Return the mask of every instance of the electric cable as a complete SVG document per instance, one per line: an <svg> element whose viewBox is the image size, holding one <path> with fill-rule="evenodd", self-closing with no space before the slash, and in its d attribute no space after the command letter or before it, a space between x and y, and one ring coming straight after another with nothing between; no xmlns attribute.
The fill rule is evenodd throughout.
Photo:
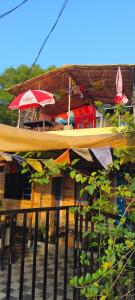
<svg viewBox="0 0 135 300"><path fill-rule="evenodd" d="M6 16L14 11L27 2L29 0L25 0L18 5L10 10L6 12L1 15L0 14L0 19L4 18Z"/></svg>
<svg viewBox="0 0 135 300"><path fill-rule="evenodd" d="M36 64L37 61L46 43L49 37L55 28L64 10L69 0L65 0L63 3L63 4L56 20L49 33L46 37L42 45L41 46L37 56L33 64L33 65Z"/></svg>
<svg viewBox="0 0 135 300"><path fill-rule="evenodd" d="M17 95L23 86L25 82L28 78L32 71L32 70L36 63L47 42L51 34L54 30L63 12L66 7L67 4L69 0L64 0L64 1L61 8L57 18L50 30L49 32L45 38L41 46L35 59L33 63L28 71L28 72L25 78L22 82L21 85L20 85L18 90L17 93Z"/></svg>

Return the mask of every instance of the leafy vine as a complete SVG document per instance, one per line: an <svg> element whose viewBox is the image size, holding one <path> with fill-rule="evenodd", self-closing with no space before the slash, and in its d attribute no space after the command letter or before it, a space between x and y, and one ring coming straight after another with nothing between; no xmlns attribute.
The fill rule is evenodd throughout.
<svg viewBox="0 0 135 300"><path fill-rule="evenodd" d="M128 172L125 167L129 163L134 162L133 156L134 147L122 149L113 149L113 163L109 165L107 170L96 170L88 175L84 174L75 167L77 160L73 160L70 166L65 163L57 163L52 159L47 160L40 158L40 152L38 155L38 164L35 168L36 172L31 171L31 167L30 160L34 154L28 153L24 156L23 169L22 173L31 172L31 176L30 181L41 184L47 184L52 176L56 176L63 172L67 172L72 179L81 184L80 196L83 200L83 194L87 192L91 200L89 204L83 206L81 205L72 209L75 215L83 219L84 223L87 224L82 232L82 239L80 257L80 263L83 271L82 274L77 274L69 281L74 288L79 290L80 296L86 299L114 300L125 299L134 299L135 291L134 281L135 269L134 265L135 259L135 179L134 170ZM121 115L121 121L124 125L122 130L123 134L133 137L135 128L134 119L130 112L126 111L124 106L117 104L113 115L105 114L103 105L98 102L97 105L100 112L105 115L109 123L114 126L116 131L119 124L119 118ZM120 211L118 206L117 199L124 199L126 206L124 212ZM123 184L119 185L113 183L113 179L121 175L123 176ZM93 258L93 263L90 262Z"/></svg>

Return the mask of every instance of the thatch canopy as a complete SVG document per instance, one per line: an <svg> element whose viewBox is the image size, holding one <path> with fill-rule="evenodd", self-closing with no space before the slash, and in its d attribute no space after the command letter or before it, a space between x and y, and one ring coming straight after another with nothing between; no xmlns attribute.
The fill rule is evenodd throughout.
<svg viewBox="0 0 135 300"><path fill-rule="evenodd" d="M62 98L55 97L56 103L52 106L46 106L45 109L46 113L54 115L68 111L68 97L69 75L77 87L78 86L83 85L87 87L83 94L84 97L82 99L77 95L72 94L71 99L71 109L78 107L85 104L92 103L95 101L101 101L105 103L113 104L116 91L115 84L116 76L118 65L65 65L65 66L58 68L29 80L28 80L23 84L19 84L9 89L8 91L13 94L16 95L21 92L25 91L29 89L40 89L48 91L56 95L60 93ZM135 65L119 65L121 68L124 86L124 92L129 99L131 99L132 92L133 86L133 82L135 82Z"/></svg>

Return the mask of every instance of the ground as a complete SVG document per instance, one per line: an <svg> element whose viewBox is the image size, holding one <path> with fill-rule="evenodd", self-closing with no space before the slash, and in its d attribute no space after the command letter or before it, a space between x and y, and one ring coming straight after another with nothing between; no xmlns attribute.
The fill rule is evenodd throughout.
<svg viewBox="0 0 135 300"><path fill-rule="evenodd" d="M43 299L42 292L43 285L44 257L44 244L41 242L37 249L37 262L36 275L36 279L35 300L39 300ZM33 249L31 248L26 250L25 266L24 273L24 288L23 299L28 300L32 299L31 298L32 274ZM11 292L10 300L19 300L19 287L20 265L20 251L19 246L15 251L15 261L13 262L12 269ZM54 273L55 249L54 245L49 244L48 261L48 265L47 288L47 295L46 300L53 300L54 298L53 287L54 289ZM57 295L58 293L57 299L62 300L63 298L64 286L63 288L64 278L64 250L59 248L58 265L58 286ZM4 263L4 271L0 271L0 300L6 299L7 274L7 264L8 248L7 250L7 254L5 254ZM69 250L68 263L68 276L67 299L73 299L73 292L71 287L69 284L69 280L73 275L73 249Z"/></svg>

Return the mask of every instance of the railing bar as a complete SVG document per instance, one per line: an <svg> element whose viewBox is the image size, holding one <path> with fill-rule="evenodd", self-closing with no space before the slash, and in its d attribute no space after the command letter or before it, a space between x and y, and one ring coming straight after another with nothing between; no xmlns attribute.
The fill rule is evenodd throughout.
<svg viewBox="0 0 135 300"><path fill-rule="evenodd" d="M7 210L2 210L0 211L0 215L7 215L7 213L10 214L21 214L27 212L27 213L32 212L34 213L35 212L53 211L57 211L64 210L68 207L66 206L58 206L54 207L47 207L35 208L19 209L15 210L17 209ZM74 205L70 206L73 207L77 207Z"/></svg>
<svg viewBox="0 0 135 300"><path fill-rule="evenodd" d="M74 216L75 220L74 236L74 259L73 272L73 276L77 275L77 258L78 250L77 252L78 242L78 212L75 212ZM77 293L76 288L73 288L73 299L76 300L77 298L76 299Z"/></svg>
<svg viewBox="0 0 135 300"><path fill-rule="evenodd" d="M65 253L64 258L64 300L68 299L67 298L67 272L68 256L68 237L69 221L69 211L67 208L66 212L66 216L65 227L65 251L64 255Z"/></svg>
<svg viewBox="0 0 135 300"><path fill-rule="evenodd" d="M78 259L78 276L81 276L82 266L80 261L80 257L82 252L82 239L83 223L83 215L81 214L82 208L83 207L80 207L79 222L79 237L78 235L79 240L78 243L79 249L78 254L79 252ZM80 298L79 288L78 290L77 288L77 299L79 300Z"/></svg>
<svg viewBox="0 0 135 300"><path fill-rule="evenodd" d="M11 217L10 226L10 237L9 248L8 263L7 278L7 285L6 296L6 300L9 300L10 299L10 295L11 281L12 265L12 257L14 242L14 235L13 237L14 231L14 223L16 215L14 213Z"/></svg>
<svg viewBox="0 0 135 300"><path fill-rule="evenodd" d="M58 250L59 246L58 248L59 244L59 209L56 213L56 228L55 243L55 263L54 278L54 300L57 300L57 284L58 268Z"/></svg>
<svg viewBox="0 0 135 300"><path fill-rule="evenodd" d="M93 273L93 269L94 259L93 247L91 247L91 275ZM92 220L92 213L90 212L91 226L91 233L95 232L94 231L94 222Z"/></svg>
<svg viewBox="0 0 135 300"><path fill-rule="evenodd" d="M87 242L87 238L83 238L83 244L84 250L87 254L88 247ZM89 231L88 230L88 213L86 213L85 218L85 232ZM87 272L87 268L88 269L86 264L84 267L84 276Z"/></svg>
<svg viewBox="0 0 135 300"><path fill-rule="evenodd" d="M66 206L63 206L59 207L49 207L33 208L22 209L14 210L15 209L10 210L6 210L0 211L0 217L1 215L14 214L22 214L26 212L28 213L31 212L29 213L51 211L57 211L64 210L68 207ZM104 212L100 211L103 215L108 217L109 218L116 220L120 220L122 216L120 215L115 215L108 212ZM94 209L92 210L94 214L98 214L100 210ZM131 223L129 218L128 217L127 215L126 217L126 221L129 221ZM70 207L76 207L76 205L72 206Z"/></svg>
<svg viewBox="0 0 135 300"><path fill-rule="evenodd" d="M34 300L35 298L35 289L36 273L36 263L37 249L37 245L38 229L38 212L36 212L35 215L35 230L34 239L34 243L33 258L33 263L32 278L32 298L30 299Z"/></svg>
<svg viewBox="0 0 135 300"><path fill-rule="evenodd" d="M80 209L79 224L79 253L78 268L78 275L81 276L81 266L82 266L80 262L80 257L82 250L82 238L83 224L83 215L81 213L81 207Z"/></svg>
<svg viewBox="0 0 135 300"><path fill-rule="evenodd" d="M1 237L2 243L1 247L2 245L2 249L0 249L0 262L1 270L4 270L4 246L6 231L6 217L4 223L3 227L3 231Z"/></svg>
<svg viewBox="0 0 135 300"><path fill-rule="evenodd" d="M49 211L46 212L46 217L45 232L45 246L44 261L44 272L43 287L43 300L46 300L46 296L47 280L47 274L48 258L48 241L49 225Z"/></svg>
<svg viewBox="0 0 135 300"><path fill-rule="evenodd" d="M23 231L22 244L21 257L21 261L20 276L20 280L19 295L19 300L22 300L23 298L23 291L24 275L24 267L25 255L25 251L26 235L26 227L27 217L27 213L24 213L23 220Z"/></svg>

